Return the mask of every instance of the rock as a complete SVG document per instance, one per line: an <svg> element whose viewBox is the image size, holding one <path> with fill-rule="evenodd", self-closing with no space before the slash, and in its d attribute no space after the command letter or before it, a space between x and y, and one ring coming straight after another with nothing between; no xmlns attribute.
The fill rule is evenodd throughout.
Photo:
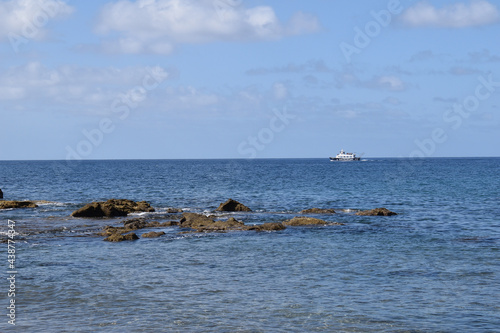
<svg viewBox="0 0 500 333"><path fill-rule="evenodd" d="M0 199L3 199L3 193L1 189L0 190Z"/></svg>
<svg viewBox="0 0 500 333"><path fill-rule="evenodd" d="M231 212L239 211L250 212L251 210L250 208L232 199L229 199L225 202L220 204L216 211L233 211Z"/></svg>
<svg viewBox="0 0 500 333"><path fill-rule="evenodd" d="M183 211L182 209L178 208L168 208L167 211L167 213L182 213Z"/></svg>
<svg viewBox="0 0 500 333"><path fill-rule="evenodd" d="M232 230L247 230L247 228L243 222L239 221L232 217L231 217L226 221L216 221L212 218L201 214L191 213L183 213L183 216L180 221L180 227L186 227L194 229L198 232L222 232Z"/></svg>
<svg viewBox="0 0 500 333"><path fill-rule="evenodd" d="M271 223L266 223L259 225L251 226L247 229L249 230L253 230L258 232L267 231L277 231L286 229L286 228L282 223L276 222L269 222Z"/></svg>
<svg viewBox="0 0 500 333"><path fill-rule="evenodd" d="M169 221L161 223L157 221L151 221L145 226L148 228L152 228L163 227L167 226L178 225L178 222L176 221Z"/></svg>
<svg viewBox="0 0 500 333"><path fill-rule="evenodd" d="M299 212L301 214L334 214L336 213L335 210L331 209L309 208L311 209L306 209Z"/></svg>
<svg viewBox="0 0 500 333"><path fill-rule="evenodd" d="M118 242L130 240L136 240L140 238L134 233L131 233L123 235L119 233L115 233L111 235L104 239L104 241L114 242Z"/></svg>
<svg viewBox="0 0 500 333"><path fill-rule="evenodd" d="M180 227L186 227L195 229L201 227L207 226L214 223L214 219L211 218L201 214L193 213L183 213L180 222Z"/></svg>
<svg viewBox="0 0 500 333"><path fill-rule="evenodd" d="M122 227L106 226L103 229L103 231L98 233L99 236L108 236L112 235L116 233L119 234L127 232L127 230L126 229Z"/></svg>
<svg viewBox="0 0 500 333"><path fill-rule="evenodd" d="M20 208L32 208L39 207L32 201L0 201L0 209Z"/></svg>
<svg viewBox="0 0 500 333"><path fill-rule="evenodd" d="M289 226L295 226L314 225L323 225L328 224L328 222L320 219L308 217L295 217L291 219L283 222L284 225Z"/></svg>
<svg viewBox="0 0 500 333"><path fill-rule="evenodd" d="M166 234L163 231L157 232L152 231L147 233L142 234L142 236L140 237L147 238L156 238Z"/></svg>
<svg viewBox="0 0 500 333"><path fill-rule="evenodd" d="M135 230L142 229L149 226L150 224L145 220L141 218L135 218L137 219L133 219L127 220L123 222L125 230L126 229L131 230Z"/></svg>
<svg viewBox="0 0 500 333"><path fill-rule="evenodd" d="M206 226L196 228L198 232L223 232L233 230L231 231L238 230L248 230L248 228L243 222L239 221L232 217L231 217L226 221L221 221L219 220L212 223Z"/></svg>
<svg viewBox="0 0 500 333"><path fill-rule="evenodd" d="M361 211L355 214L357 215L364 216L388 216L397 215L397 213L391 211L385 208L374 208L376 209Z"/></svg>
<svg viewBox="0 0 500 333"><path fill-rule="evenodd" d="M110 217L125 216L129 213L134 212L152 212L155 210L150 205L150 204L144 201L139 202L135 202L130 200L122 199L111 199L105 202L92 202L77 210L72 213L71 216L76 217Z"/></svg>
<svg viewBox="0 0 500 333"><path fill-rule="evenodd" d="M116 233L121 234L128 233L128 232L146 228L165 227L179 224L177 221L171 221L160 223L157 221L152 221L148 222L142 218L134 218L136 219L131 219L123 221L124 227L105 226L102 232L99 233L99 235L104 236L108 236Z"/></svg>

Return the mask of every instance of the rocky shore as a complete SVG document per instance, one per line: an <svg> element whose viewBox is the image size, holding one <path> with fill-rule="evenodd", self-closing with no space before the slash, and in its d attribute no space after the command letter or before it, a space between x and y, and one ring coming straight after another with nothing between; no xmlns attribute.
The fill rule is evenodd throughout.
<svg viewBox="0 0 500 333"><path fill-rule="evenodd" d="M278 222L274 221L253 225L249 225L231 216L221 220L219 216L189 212L183 212L182 209L170 208L167 210L169 221L160 222L146 218L137 218L127 219L122 222L123 226L107 225L96 235L103 236L105 241L118 242L143 238L156 238L165 235L164 231L150 231L137 234L138 230L149 229L155 229L176 226L180 229L180 233L205 233L239 231L270 232L284 230L289 227L324 226L339 226L345 223L322 220L321 216L329 216L337 214L334 209L326 208L310 208L299 211L300 216ZM77 218L107 219L121 217L126 217L129 213L148 212L155 212L154 208L146 201L134 201L126 199L111 199L106 201L91 202L72 212L71 216ZM235 212L240 217L246 213L253 212L249 207L233 199L229 199L219 205L215 211L218 215L222 212ZM0 209L31 208L39 207L36 203L49 203L45 201L10 201L0 200ZM364 216L390 216L398 214L385 208L376 208L370 210L358 211L353 215ZM162 216L163 220L168 217Z"/></svg>
<svg viewBox="0 0 500 333"><path fill-rule="evenodd" d="M155 221L148 222L143 218L127 220L123 222L123 227L106 226L100 234L102 236L106 236L105 241L117 242L129 240L136 240L140 238L134 231L141 229L173 226L177 226L181 229L181 233L206 233L217 232L242 231L270 232L283 230L289 227L320 226L337 226L344 225L344 223L326 221L315 217L299 216L280 222L271 222L255 225L247 225L233 217L230 217L225 220L220 220L214 215L207 215L189 212L183 212L178 221L170 221L162 223ZM228 201L220 204L216 211L231 212L251 212L250 208L230 198ZM384 208L377 208L372 210L362 211L355 215L378 216L389 216L397 214ZM321 215L336 214L333 209L329 209L311 208L300 211L299 214L314 214ZM166 234L162 231L150 231L142 234L141 238L157 238ZM169 209L168 212L179 213L181 210L173 209ZM142 206L143 208L147 209L151 206Z"/></svg>

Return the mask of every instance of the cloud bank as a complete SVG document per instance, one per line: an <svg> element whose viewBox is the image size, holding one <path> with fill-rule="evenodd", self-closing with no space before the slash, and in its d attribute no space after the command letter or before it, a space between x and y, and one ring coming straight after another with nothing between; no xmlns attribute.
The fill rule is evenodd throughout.
<svg viewBox="0 0 500 333"><path fill-rule="evenodd" d="M104 40L104 49L109 52L126 53L144 53L167 54L171 53L176 44L187 43L200 43L218 41L239 41L276 40L286 36L310 33L319 30L319 23L316 17L302 12L295 13L289 21L285 24L280 21L271 7L267 6L259 6L251 8L245 8L239 1L221 0L141 0L135 1L121 0L106 5L102 8L95 28L96 32L105 36L116 34L120 37Z"/></svg>
<svg viewBox="0 0 500 333"><path fill-rule="evenodd" d="M64 2L60 0L12 0L10 1L4 1L0 2L0 40L11 40L17 38L24 38L38 40L42 40L47 36L48 32L45 27L51 19L60 19L69 16L75 9Z"/></svg>
<svg viewBox="0 0 500 333"><path fill-rule="evenodd" d="M169 74L165 69L158 66L152 67L104 68L87 68L65 65L50 69L39 62L31 62L25 65L8 69L0 72L0 105L4 110L17 109L52 111L57 110L73 113L78 113L82 111L86 113L98 113L102 114L108 112L112 101L121 95L127 95L135 87L142 84L146 78L153 76L162 79L168 78ZM20 100L23 106L19 107Z"/></svg>
<svg viewBox="0 0 500 333"><path fill-rule="evenodd" d="M419 2L402 13L400 19L406 25L412 27L432 27L459 28L488 25L500 21L500 14L496 6L485 0L475 0L468 4L462 3L457 3L449 5L439 9L426 2Z"/></svg>

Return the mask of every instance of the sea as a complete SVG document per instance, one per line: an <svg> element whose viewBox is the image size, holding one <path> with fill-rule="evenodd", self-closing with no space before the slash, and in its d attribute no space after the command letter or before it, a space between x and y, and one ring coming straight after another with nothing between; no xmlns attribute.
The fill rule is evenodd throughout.
<svg viewBox="0 0 500 333"><path fill-rule="evenodd" d="M369 158L354 162L333 162L323 159L309 159L14 161L0 161L0 184L5 200L44 200L35 208L0 210L1 307L0 332L500 332L500 158ZM182 213L168 213L171 208L208 215L221 219L233 217L249 225L284 221L298 215L301 210L314 207L335 209L336 214L310 215L334 223L320 226L298 226L272 232L236 231L213 233L190 232L177 226L138 230L137 234L153 230L166 232L162 237L112 243L97 234L107 225L120 225L127 219L140 217L161 222L180 219ZM135 213L119 218L72 218L71 212L93 201L104 201L113 198L149 202L156 210L150 213ZM218 205L231 197L251 208L252 212L215 212ZM357 216L356 211L384 207L399 214L392 216Z"/></svg>

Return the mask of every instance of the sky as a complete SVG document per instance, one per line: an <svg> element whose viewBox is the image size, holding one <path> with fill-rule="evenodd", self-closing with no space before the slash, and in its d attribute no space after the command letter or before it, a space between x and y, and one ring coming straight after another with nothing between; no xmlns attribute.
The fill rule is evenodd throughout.
<svg viewBox="0 0 500 333"><path fill-rule="evenodd" d="M349 0L119 0L74 1L70 0L0 0L0 160L166 159L207 158L328 158L343 149L365 157L451 157L500 156L500 1L475 0L471 1Z"/></svg>

